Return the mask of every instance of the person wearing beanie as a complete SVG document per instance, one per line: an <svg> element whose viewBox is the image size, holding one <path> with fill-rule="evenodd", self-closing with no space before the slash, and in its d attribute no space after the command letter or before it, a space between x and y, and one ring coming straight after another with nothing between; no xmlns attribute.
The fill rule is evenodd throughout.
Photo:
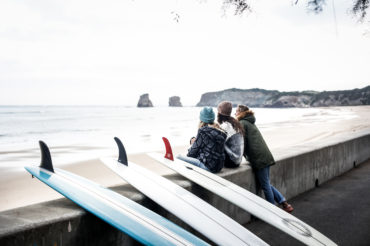
<svg viewBox="0 0 370 246"><path fill-rule="evenodd" d="M255 124L256 119L254 115L254 112L244 105L238 105L235 113L236 117L239 121L244 129L244 155L251 165L255 175L257 183L262 189L264 193L266 200L273 204L278 203L287 212L293 212L293 207L289 204L287 202L283 195L273 186L270 184L269 173L270 166L275 164L275 161L270 151L259 130Z"/></svg>
<svg viewBox="0 0 370 246"><path fill-rule="evenodd" d="M225 150L225 167L234 168L239 167L240 163L241 163L244 151L244 141L243 128L240 123L236 119L231 116L232 108L232 103L228 101L224 101L219 104L217 108L218 112L217 117L217 121L222 129L227 133L227 137L225 143L224 152Z"/></svg>
<svg viewBox="0 0 370 246"><path fill-rule="evenodd" d="M225 142L226 138L226 133L222 131L218 124L214 122L215 118L215 113L211 107L204 107L200 112L199 118L200 120L198 132L196 137L191 139L191 146L188 151L187 156L178 155L177 158L204 169L213 173L220 172L224 165L225 158L224 147Z"/></svg>

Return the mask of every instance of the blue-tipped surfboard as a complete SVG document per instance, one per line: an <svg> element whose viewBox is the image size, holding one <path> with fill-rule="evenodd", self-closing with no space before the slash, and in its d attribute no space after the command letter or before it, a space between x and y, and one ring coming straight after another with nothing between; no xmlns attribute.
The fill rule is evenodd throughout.
<svg viewBox="0 0 370 246"><path fill-rule="evenodd" d="M42 161L40 167L25 167L25 169L35 177L77 204L88 211L140 242L146 245L208 245L207 243L171 222L159 215L131 200L121 195L80 176L71 173L57 168L53 168L50 152L46 144L40 141L40 146L42 157Z"/></svg>
<svg viewBox="0 0 370 246"><path fill-rule="evenodd" d="M107 158L101 159L103 163L134 187L192 227L218 245L257 245L264 246L268 244L229 217L209 204L182 187L159 175L150 171L147 169L127 160L126 152L122 143L118 138L114 138L119 148L119 156L118 161L112 158Z"/></svg>
<svg viewBox="0 0 370 246"><path fill-rule="evenodd" d="M307 245L316 246L335 246L336 244L331 240L315 229L296 217L286 212L256 195L241 187L217 175L178 159L174 159L173 156L172 149L169 142L166 138L162 138L165 144L166 152L164 156L158 153L148 153L149 156L192 181L240 207L246 211L286 233Z"/></svg>

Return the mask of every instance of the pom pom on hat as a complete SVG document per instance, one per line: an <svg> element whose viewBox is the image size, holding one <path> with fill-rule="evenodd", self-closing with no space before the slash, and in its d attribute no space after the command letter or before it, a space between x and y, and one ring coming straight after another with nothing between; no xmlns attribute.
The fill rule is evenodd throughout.
<svg viewBox="0 0 370 246"><path fill-rule="evenodd" d="M204 107L200 112L200 120L205 123L213 123L215 119L215 115L212 108L210 107Z"/></svg>

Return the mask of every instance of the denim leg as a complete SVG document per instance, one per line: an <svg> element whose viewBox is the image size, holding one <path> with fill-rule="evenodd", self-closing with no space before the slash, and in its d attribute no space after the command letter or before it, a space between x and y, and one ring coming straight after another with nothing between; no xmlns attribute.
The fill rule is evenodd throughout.
<svg viewBox="0 0 370 246"><path fill-rule="evenodd" d="M279 204L280 204L285 201L286 201L285 197L273 186L271 184L271 188L274 196L274 200Z"/></svg>
<svg viewBox="0 0 370 246"><path fill-rule="evenodd" d="M257 181L261 187L264 193L266 200L273 204L275 204L273 191L272 190L269 179L269 167L267 167L255 171L255 174Z"/></svg>
<svg viewBox="0 0 370 246"><path fill-rule="evenodd" d="M282 195L275 187L270 184L269 175L269 167L268 167L255 171L257 180L259 183L264 193L266 200L275 205L275 201L279 204L280 204L285 201L285 199Z"/></svg>
<svg viewBox="0 0 370 246"><path fill-rule="evenodd" d="M196 166L206 170L209 171L210 171L202 162L195 158L181 155L178 155L177 158L181 160Z"/></svg>

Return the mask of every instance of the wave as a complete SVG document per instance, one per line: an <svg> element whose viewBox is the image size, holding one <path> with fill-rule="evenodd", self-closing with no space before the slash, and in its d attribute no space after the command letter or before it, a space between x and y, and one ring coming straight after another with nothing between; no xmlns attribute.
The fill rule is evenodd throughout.
<svg viewBox="0 0 370 246"><path fill-rule="evenodd" d="M63 130L63 129L44 130L23 132L6 134L0 134L0 137L10 137L28 135L41 135L57 133L68 133L68 132L72 133L81 132L81 133L86 132L98 132L103 130L101 129L97 129L97 128L95 129L68 129Z"/></svg>
<svg viewBox="0 0 370 246"><path fill-rule="evenodd" d="M8 115L23 114L42 114L46 112L44 111L7 111L3 112L0 112L0 115Z"/></svg>

